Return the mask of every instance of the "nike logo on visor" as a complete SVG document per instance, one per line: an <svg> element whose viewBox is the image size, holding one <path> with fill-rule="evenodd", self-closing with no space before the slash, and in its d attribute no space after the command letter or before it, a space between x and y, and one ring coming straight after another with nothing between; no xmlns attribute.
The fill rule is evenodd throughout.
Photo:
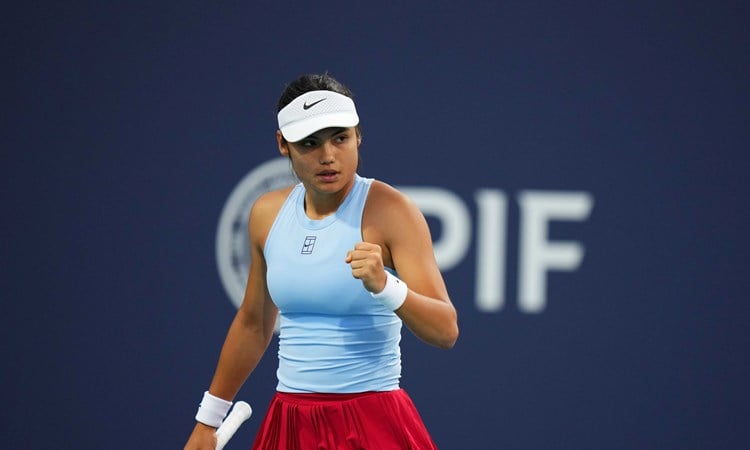
<svg viewBox="0 0 750 450"><path fill-rule="evenodd" d="M327 99L326 98L322 98L322 99L316 101L309 104L308 105L306 101L303 105L303 109L306 110L323 101Z"/></svg>

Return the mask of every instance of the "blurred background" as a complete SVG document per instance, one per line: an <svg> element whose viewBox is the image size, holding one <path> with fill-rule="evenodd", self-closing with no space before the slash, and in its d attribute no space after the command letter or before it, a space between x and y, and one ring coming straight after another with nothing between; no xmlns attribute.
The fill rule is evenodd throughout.
<svg viewBox="0 0 750 450"><path fill-rule="evenodd" d="M304 73L329 72L354 90L364 135L360 175L381 179L410 192L428 217L441 267L460 317L461 337L450 352L431 348L403 330L404 387L410 393L440 449L736 449L750 446L748 294L748 196L749 6L744 2L562 2L544 1L260 2L18 2L4 8L0 37L5 68L2 72L0 335L2 349L0 426L3 449L181 449L192 429L197 405L211 378L226 330L236 310L232 295L247 261L243 251L244 213L255 196L284 179L275 143L277 99L287 82ZM237 397L253 404L255 412L226 449L248 449L275 387L276 341Z"/></svg>

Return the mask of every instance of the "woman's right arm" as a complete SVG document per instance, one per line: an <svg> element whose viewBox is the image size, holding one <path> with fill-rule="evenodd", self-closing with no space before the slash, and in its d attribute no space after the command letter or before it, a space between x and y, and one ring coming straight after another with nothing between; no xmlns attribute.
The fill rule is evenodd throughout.
<svg viewBox="0 0 750 450"><path fill-rule="evenodd" d="M262 250L269 230L278 210L278 196L266 194L257 200L251 211L249 226L251 261L246 290L243 301L228 331L209 390L211 394L222 399L232 400L257 364L271 341L278 311L271 299L266 284L266 265ZM186 445L184 450L214 450L216 445L215 434L216 429L198 422L195 427Z"/></svg>

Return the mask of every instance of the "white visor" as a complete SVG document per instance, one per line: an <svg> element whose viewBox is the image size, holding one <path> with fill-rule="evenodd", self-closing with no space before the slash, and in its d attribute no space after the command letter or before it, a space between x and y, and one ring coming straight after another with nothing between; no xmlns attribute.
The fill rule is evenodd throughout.
<svg viewBox="0 0 750 450"><path fill-rule="evenodd" d="M279 112L277 117L280 131L286 140L290 142L296 142L322 129L332 127L352 127L358 125L359 120L353 100L346 96L333 91L319 90L305 93L296 98Z"/></svg>

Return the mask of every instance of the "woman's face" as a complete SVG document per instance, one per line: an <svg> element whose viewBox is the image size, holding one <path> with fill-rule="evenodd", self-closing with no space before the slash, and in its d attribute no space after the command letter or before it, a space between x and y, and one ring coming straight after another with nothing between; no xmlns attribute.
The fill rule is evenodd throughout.
<svg viewBox="0 0 750 450"><path fill-rule="evenodd" d="M333 127L320 130L299 141L291 143L284 140L280 132L276 132L280 152L291 159L293 169L306 188L321 193L337 193L351 186L358 164L358 148L361 140L355 127L345 128Z"/></svg>

